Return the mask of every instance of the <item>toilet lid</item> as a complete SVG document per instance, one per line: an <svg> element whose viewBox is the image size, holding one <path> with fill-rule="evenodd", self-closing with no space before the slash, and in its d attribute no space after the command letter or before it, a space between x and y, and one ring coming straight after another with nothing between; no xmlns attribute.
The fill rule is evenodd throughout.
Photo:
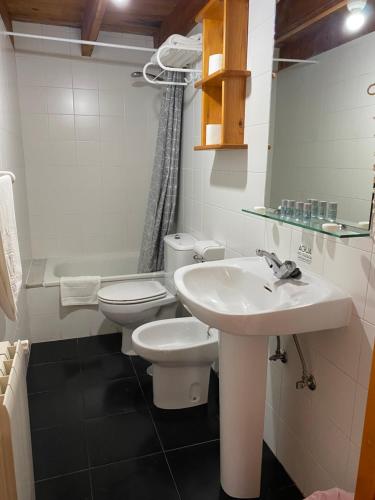
<svg viewBox="0 0 375 500"><path fill-rule="evenodd" d="M109 303L133 304L145 302L162 298L168 294L166 290L158 281L147 281L139 280L137 281L122 283L105 287L99 290L98 297L101 301Z"/></svg>

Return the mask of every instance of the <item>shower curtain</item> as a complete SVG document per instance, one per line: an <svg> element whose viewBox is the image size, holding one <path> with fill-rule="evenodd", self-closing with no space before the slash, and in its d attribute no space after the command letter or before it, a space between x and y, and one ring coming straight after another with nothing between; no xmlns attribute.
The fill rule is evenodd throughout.
<svg viewBox="0 0 375 500"><path fill-rule="evenodd" d="M164 261L164 252L163 243L164 237L174 231L178 190L181 138L184 86L165 85L163 91L156 149L150 190L138 267L138 272L142 273L158 271L163 269ZM166 82L184 82L184 74L176 72L166 72Z"/></svg>

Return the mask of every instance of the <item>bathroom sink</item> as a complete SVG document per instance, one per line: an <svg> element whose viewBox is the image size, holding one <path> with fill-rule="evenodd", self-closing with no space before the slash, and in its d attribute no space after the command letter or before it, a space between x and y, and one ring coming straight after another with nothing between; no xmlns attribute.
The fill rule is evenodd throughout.
<svg viewBox="0 0 375 500"><path fill-rule="evenodd" d="M228 495L235 498L254 499L260 497L263 432L264 426L268 354L268 337L274 335L286 335L325 330L347 326L351 313L351 297L317 275L304 271L300 279L277 279L264 259L258 257L226 260L188 266L178 269L174 276L179 298L200 321L220 330L219 346L221 485Z"/></svg>
<svg viewBox="0 0 375 500"><path fill-rule="evenodd" d="M225 260L184 267L175 272L175 282L180 299L199 320L228 333L239 335L288 335L341 327L347 325L351 312L351 298L337 287L318 276L304 271L301 279L278 280L266 264L264 259L256 257Z"/></svg>

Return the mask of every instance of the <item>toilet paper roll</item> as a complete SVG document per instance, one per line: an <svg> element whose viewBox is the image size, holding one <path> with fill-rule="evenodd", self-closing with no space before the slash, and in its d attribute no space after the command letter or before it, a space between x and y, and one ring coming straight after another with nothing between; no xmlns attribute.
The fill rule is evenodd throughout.
<svg viewBox="0 0 375 500"><path fill-rule="evenodd" d="M206 145L213 145L220 144L221 142L221 137L222 125L220 124L209 124L207 125L206 126Z"/></svg>
<svg viewBox="0 0 375 500"><path fill-rule="evenodd" d="M223 54L219 53L218 54L214 54L209 57L209 64L208 75L210 75L222 69L223 65Z"/></svg>

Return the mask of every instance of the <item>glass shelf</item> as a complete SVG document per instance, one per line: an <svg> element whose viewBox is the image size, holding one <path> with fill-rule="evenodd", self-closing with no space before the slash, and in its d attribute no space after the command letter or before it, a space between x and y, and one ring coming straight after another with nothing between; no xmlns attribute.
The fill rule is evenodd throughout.
<svg viewBox="0 0 375 500"><path fill-rule="evenodd" d="M322 224L331 222L327 220L310 219L312 220L306 221L298 220L281 216L278 210L267 208L264 213L251 209L242 209L243 212L280 222L325 234L335 237L340 238L365 237L370 236L370 231L353 226L346 222L337 220L337 224L340 224L340 228L336 231L328 231L322 228Z"/></svg>

